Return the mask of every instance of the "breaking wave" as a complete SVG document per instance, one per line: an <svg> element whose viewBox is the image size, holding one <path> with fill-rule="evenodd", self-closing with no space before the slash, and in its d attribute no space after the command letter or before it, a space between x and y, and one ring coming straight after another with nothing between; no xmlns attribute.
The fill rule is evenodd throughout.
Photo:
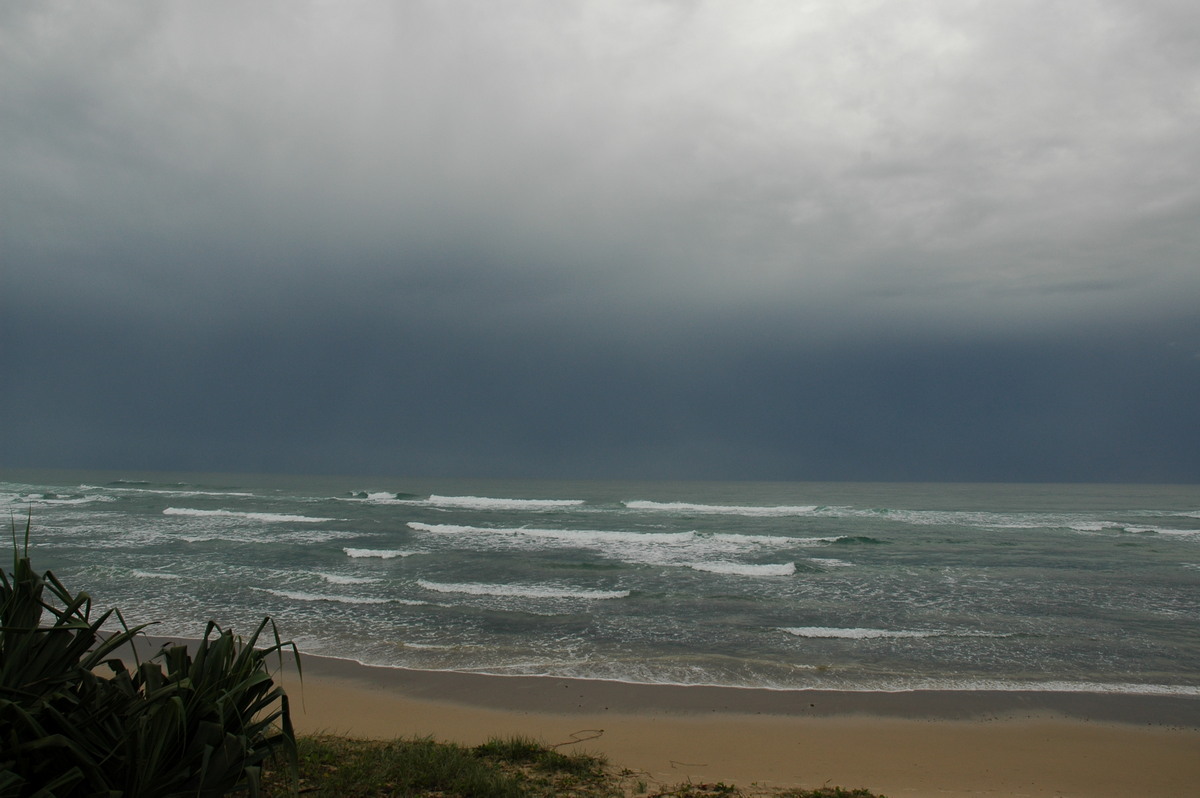
<svg viewBox="0 0 1200 798"><path fill-rule="evenodd" d="M421 552L398 550L384 550L353 548L343 548L344 553L351 558L370 558L391 559L412 556Z"/></svg>
<svg viewBox="0 0 1200 798"><path fill-rule="evenodd" d="M651 532L517 528L494 528L460 525L408 522L409 528L422 533L461 538L478 538L488 549L505 548L539 550L548 547L579 548L596 551L611 559L635 565L682 567L704 572L748 576L788 576L795 573L795 562L766 564L736 562L738 558L756 550L775 550L832 543L839 538L793 538L782 536L726 534L704 534L693 531L681 532Z"/></svg>
<svg viewBox="0 0 1200 798"><path fill-rule="evenodd" d="M337 519L287 514L222 510L207 510L184 508L168 507L161 512L165 515L204 517L239 518L263 522L282 523L294 522L305 523L319 523L332 521Z"/></svg>
<svg viewBox="0 0 1200 798"><path fill-rule="evenodd" d="M418 579L418 584L425 589L442 593L453 593L483 596L512 597L540 599L571 599L602 600L628 597L631 591L625 590L610 591L566 588L549 585L518 585L471 583L444 583Z"/></svg>
<svg viewBox="0 0 1200 798"><path fill-rule="evenodd" d="M69 495L65 496L54 493L29 493L31 494L13 495L8 496L8 502L28 506L59 506L82 505L98 502L111 502L115 501L114 497L101 494L89 494L81 496Z"/></svg>
<svg viewBox="0 0 1200 798"><path fill-rule="evenodd" d="M318 602L331 602L349 604L366 605L387 604L392 603L416 606L426 604L427 602L405 600L405 599L361 597L319 594L275 589L263 589L264 591L282 598L299 601Z"/></svg>
<svg viewBox="0 0 1200 798"><path fill-rule="evenodd" d="M618 531L584 530L535 529L526 527L498 528L443 524L430 524L419 522L409 522L408 527L417 531L446 535L471 534L522 537L564 542L583 547L615 543L681 543L695 540L698 534L694 531L671 533L649 533Z"/></svg>
<svg viewBox="0 0 1200 798"><path fill-rule="evenodd" d="M711 573L750 576L790 576L795 574L796 566L794 562L779 564L746 564L730 562L709 562L707 563L687 563L686 566L694 570Z"/></svg>
<svg viewBox="0 0 1200 798"><path fill-rule="evenodd" d="M499 498L468 496L450 496L432 495L422 503L435 507L480 510L553 510L584 505L584 500L566 499L537 499Z"/></svg>
<svg viewBox="0 0 1200 798"><path fill-rule="evenodd" d="M332 584L340 584L344 585L363 584L378 583L380 579L372 577L360 577L343 575L320 572L313 572L315 575Z"/></svg>
<svg viewBox="0 0 1200 798"><path fill-rule="evenodd" d="M853 563L844 560L833 558L810 558L810 562L825 567L854 567Z"/></svg>
<svg viewBox="0 0 1200 798"><path fill-rule="evenodd" d="M717 515L732 515L756 517L776 517L810 515L820 508L816 505L780 506L754 506L698 504L681 502L662 502L638 500L622 502L630 510Z"/></svg>

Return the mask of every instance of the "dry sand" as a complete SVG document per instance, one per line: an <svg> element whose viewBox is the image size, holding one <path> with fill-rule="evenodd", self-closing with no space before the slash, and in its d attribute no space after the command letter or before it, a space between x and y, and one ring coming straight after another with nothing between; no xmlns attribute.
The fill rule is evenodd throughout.
<svg viewBox="0 0 1200 798"><path fill-rule="evenodd" d="M613 765L640 772L647 783L722 782L740 785L865 787L891 796L1061 796L1065 798L1200 795L1200 697L1144 696L1033 692L952 692L861 693L657 686L538 677L503 677L372 668L336 659L305 657L303 688L293 675L284 675L298 732L381 738L425 736L472 745L493 737L523 735L571 750L605 754Z"/></svg>

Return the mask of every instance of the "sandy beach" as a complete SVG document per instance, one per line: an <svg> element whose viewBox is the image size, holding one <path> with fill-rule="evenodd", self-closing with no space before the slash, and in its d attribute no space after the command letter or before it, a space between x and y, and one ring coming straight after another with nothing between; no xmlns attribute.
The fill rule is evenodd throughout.
<svg viewBox="0 0 1200 798"><path fill-rule="evenodd" d="M724 782L740 785L866 787L889 796L1053 796L1087 798L1192 794L1200 782L1200 699L1193 697L1036 692L924 691L893 693L755 690L713 687L658 686L542 677L505 677L367 667L344 660L305 656L303 685L292 672L283 674L298 731L376 738L424 736L471 745L495 736L524 735L556 746L606 755L614 766L639 772L647 783Z"/></svg>

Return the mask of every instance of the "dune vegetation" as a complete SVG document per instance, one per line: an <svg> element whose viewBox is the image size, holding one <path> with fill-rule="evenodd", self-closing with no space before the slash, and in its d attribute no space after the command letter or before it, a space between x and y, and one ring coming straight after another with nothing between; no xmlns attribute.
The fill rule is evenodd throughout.
<svg viewBox="0 0 1200 798"><path fill-rule="evenodd" d="M0 796L218 796L242 789L257 794L263 763L270 757L294 773L296 750L286 692L272 681L267 660L288 650L300 661L293 645L283 642L268 618L245 640L210 622L194 646L167 645L143 662L132 644L144 627L129 627L116 608L94 615L91 596L70 591L50 572L35 571L28 556L29 523L21 546L14 527L12 571L0 573ZM121 628L116 634L101 631L112 624ZM271 644L258 648L270 629Z"/></svg>
<svg viewBox="0 0 1200 798"><path fill-rule="evenodd" d="M364 798L371 796L451 796L463 798L548 798L556 795L577 798L759 798L884 798L868 791L826 787L814 790L769 788L758 785L741 788L723 783L684 783L669 785L655 782L643 773L612 767L604 758L585 753L564 754L547 745L526 738L494 739L473 748L424 738L386 741L349 739L336 736L317 736L298 739L299 793L326 798ZM267 773L263 788L269 798L286 795L293 785L285 771Z"/></svg>
<svg viewBox="0 0 1200 798"><path fill-rule="evenodd" d="M145 626L129 627L118 608L94 614L91 596L70 591L53 573L35 571L28 556L29 523L21 543L14 523L12 570L0 570L0 798L73 798L85 796L185 797L207 798L245 792L252 796L459 796L467 798L666 796L688 797L773 795L788 798L873 798L872 792L826 787L818 790L740 789L724 783L663 785L586 753L564 753L526 738L496 739L472 748L426 739L379 741L294 736L286 691L273 680L271 666L288 655L300 672L300 655L266 617L246 640L210 621L199 640L187 646L168 644L143 659L136 644Z"/></svg>

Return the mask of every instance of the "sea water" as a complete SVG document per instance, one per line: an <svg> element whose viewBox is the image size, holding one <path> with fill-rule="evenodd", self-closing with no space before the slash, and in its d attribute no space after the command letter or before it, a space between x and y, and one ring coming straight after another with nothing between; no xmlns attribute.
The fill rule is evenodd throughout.
<svg viewBox="0 0 1200 798"><path fill-rule="evenodd" d="M52 570L69 588L90 592L98 608L119 607L130 624L150 623L154 636L196 637L209 619L246 633L268 615L303 652L349 658L376 665L503 674L539 674L661 683L865 690L952 689L1045 689L1200 695L1200 489L1195 486L441 481L214 475L126 475L74 473L4 474L0 495L20 537L30 515L34 567Z"/></svg>

